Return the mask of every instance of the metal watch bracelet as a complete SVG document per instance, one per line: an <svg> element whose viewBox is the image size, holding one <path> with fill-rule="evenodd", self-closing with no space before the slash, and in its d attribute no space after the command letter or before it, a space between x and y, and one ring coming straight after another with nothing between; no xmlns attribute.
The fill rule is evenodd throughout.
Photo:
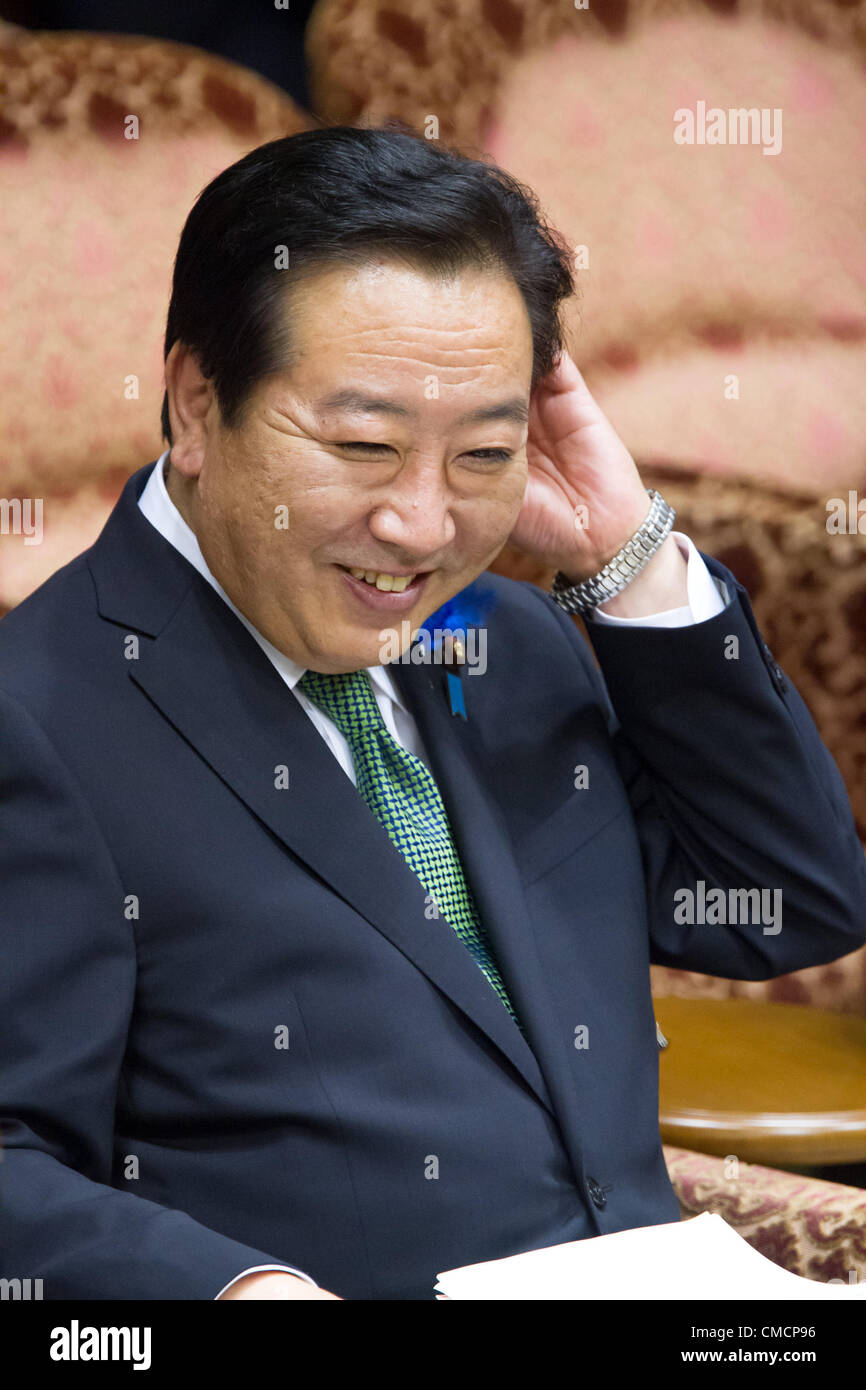
<svg viewBox="0 0 866 1390"><path fill-rule="evenodd" d="M548 593L565 611L586 616L597 607L624 589L634 579L660 547L672 529L676 510L654 489L646 489L652 502L647 517L631 538L598 573L575 584L559 570Z"/></svg>

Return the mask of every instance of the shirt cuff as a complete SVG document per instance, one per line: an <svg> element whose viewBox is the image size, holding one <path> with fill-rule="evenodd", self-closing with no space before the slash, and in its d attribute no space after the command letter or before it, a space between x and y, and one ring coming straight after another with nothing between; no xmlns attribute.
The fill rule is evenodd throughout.
<svg viewBox="0 0 866 1390"><path fill-rule="evenodd" d="M214 1301L218 1300L222 1295L240 1279L254 1272L262 1272L270 1270L289 1273L297 1276L315 1287L319 1287L316 1281L299 1269L283 1265L274 1264L251 1267L241 1272L226 1284L215 1297Z"/></svg>
<svg viewBox="0 0 866 1390"><path fill-rule="evenodd" d="M701 555L690 538L679 532L671 531L681 553L687 558L687 605L653 614L627 618L606 614L600 605L593 612L589 621L611 625L628 626L649 626L673 628L706 621L724 610L730 601L727 584L711 575Z"/></svg>

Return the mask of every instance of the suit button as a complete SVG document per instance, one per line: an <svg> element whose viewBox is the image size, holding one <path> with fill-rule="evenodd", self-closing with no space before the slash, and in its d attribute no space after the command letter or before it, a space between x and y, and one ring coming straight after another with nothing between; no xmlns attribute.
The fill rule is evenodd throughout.
<svg viewBox="0 0 866 1390"><path fill-rule="evenodd" d="M766 663L771 674L776 687L781 693L787 689L787 681L783 671L779 664L775 659L771 650L765 640L762 645Z"/></svg>
<svg viewBox="0 0 866 1390"><path fill-rule="evenodd" d="M586 1187L593 1204L599 1209L604 1209L606 1205L606 1196L600 1184L592 1177L588 1176L586 1180Z"/></svg>

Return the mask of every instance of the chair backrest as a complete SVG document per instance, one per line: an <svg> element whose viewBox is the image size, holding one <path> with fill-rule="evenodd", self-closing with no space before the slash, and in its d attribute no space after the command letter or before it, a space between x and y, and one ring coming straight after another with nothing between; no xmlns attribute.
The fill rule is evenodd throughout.
<svg viewBox="0 0 866 1390"><path fill-rule="evenodd" d="M411 0L318 0L308 31L312 91L326 119L376 123L392 116L420 132L492 158L536 191L544 211L574 249L579 298L568 310L573 355L601 404L637 458L685 469L755 477L787 491L866 487L866 278L866 181L861 177L866 133L866 0L667 0L591 0L583 7L557 0L449 0L447 7Z"/></svg>
<svg viewBox="0 0 866 1390"><path fill-rule="evenodd" d="M0 31L0 499L18 504L22 525L28 503L32 522L41 504L42 542L9 529L17 517L10 506L0 544L0 612L11 607L94 539L129 473L161 452L160 412L163 392L163 342L173 260L181 227L198 193L213 177L252 147L315 124L286 95L259 75L195 49L162 40L95 34L29 33Z"/></svg>

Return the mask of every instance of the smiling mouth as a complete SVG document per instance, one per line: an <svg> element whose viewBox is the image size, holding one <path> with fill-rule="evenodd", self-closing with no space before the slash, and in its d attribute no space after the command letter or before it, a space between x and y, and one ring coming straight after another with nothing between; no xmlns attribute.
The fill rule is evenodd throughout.
<svg viewBox="0 0 866 1390"><path fill-rule="evenodd" d="M400 574L369 569L364 569L360 567L340 565L339 567L354 578L382 592L391 592L400 593L417 586L419 580L425 578L431 571L418 571Z"/></svg>

